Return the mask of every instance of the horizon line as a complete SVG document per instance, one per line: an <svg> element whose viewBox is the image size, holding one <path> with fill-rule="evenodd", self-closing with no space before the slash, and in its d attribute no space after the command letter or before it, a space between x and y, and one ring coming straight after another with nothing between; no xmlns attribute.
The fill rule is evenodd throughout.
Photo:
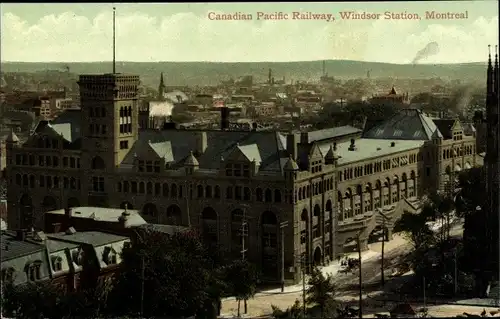
<svg viewBox="0 0 500 319"><path fill-rule="evenodd" d="M203 63L226 64L235 64L268 63L297 63L320 62L326 61L347 62L369 63L380 64L403 65L446 65L469 64L474 64L487 63L484 61L456 62L449 62L427 63L397 63L373 61L352 60L344 59L323 59L318 60L305 60L283 61L209 61L205 60L193 61L116 61L117 64L122 63ZM108 61L104 60L98 61L8 61L4 60L0 62L1 63L73 63L87 64L94 63L113 63L113 61Z"/></svg>

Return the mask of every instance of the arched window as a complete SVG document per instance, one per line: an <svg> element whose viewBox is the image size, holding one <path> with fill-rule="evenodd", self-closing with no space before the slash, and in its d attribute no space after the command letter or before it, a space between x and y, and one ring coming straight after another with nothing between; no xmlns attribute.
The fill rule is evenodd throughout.
<svg viewBox="0 0 500 319"><path fill-rule="evenodd" d="M265 194L265 202L271 202L272 200L272 191L270 189L266 189Z"/></svg>
<svg viewBox="0 0 500 319"><path fill-rule="evenodd" d="M211 198L212 196L212 187L209 185L208 184L205 188L205 197L207 198Z"/></svg>
<svg viewBox="0 0 500 319"><path fill-rule="evenodd" d="M274 199L276 203L280 203L281 201L281 191L278 189L277 188L274 192Z"/></svg>
<svg viewBox="0 0 500 319"><path fill-rule="evenodd" d="M203 196L203 187L202 185L198 185L197 188L197 196L198 198L202 198Z"/></svg>
<svg viewBox="0 0 500 319"><path fill-rule="evenodd" d="M256 201L262 202L263 200L263 190L261 188L257 188L256 191Z"/></svg>

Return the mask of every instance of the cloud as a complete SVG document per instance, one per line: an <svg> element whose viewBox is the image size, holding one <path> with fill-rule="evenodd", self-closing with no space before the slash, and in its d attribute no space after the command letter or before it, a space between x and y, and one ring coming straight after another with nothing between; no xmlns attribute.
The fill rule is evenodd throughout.
<svg viewBox="0 0 500 319"><path fill-rule="evenodd" d="M316 21L256 21L255 16L253 21L215 21L208 19L208 14L181 13L161 18L152 17L142 13L123 15L117 13L117 60L127 61L287 61L333 59L343 59L400 63L411 63L416 52L432 41L438 43L440 49L437 54L423 59L420 63L449 63L479 61L484 61L488 43L495 44L498 38L498 17L487 19L480 17L462 24L442 23L437 22L425 26L421 21L401 20L350 21L338 20L334 22ZM46 15L33 25L9 12L4 12L1 23L2 36L1 57L3 61L109 61L111 57L112 29L111 12L101 13L92 19L69 12L58 15Z"/></svg>

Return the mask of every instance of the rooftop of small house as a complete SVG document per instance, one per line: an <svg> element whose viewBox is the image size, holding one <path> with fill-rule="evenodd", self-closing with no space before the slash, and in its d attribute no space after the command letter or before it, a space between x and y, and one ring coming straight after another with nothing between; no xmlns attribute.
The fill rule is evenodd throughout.
<svg viewBox="0 0 500 319"><path fill-rule="evenodd" d="M126 209L109 208L95 207L72 207L71 210L71 214L73 218L79 218L92 219L96 221L111 222L119 222L120 217L122 216ZM142 225L147 223L143 218L138 210L133 210L127 209L128 216L127 219L127 223L129 227ZM63 215L68 212L64 209L48 211L44 214L50 214Z"/></svg>

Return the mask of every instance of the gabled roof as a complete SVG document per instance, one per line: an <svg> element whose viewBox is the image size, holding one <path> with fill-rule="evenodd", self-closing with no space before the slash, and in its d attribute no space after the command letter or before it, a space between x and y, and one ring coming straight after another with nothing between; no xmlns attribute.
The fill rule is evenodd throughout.
<svg viewBox="0 0 500 319"><path fill-rule="evenodd" d="M338 138L344 136L359 133L363 131L353 126L346 125L344 126L329 128L308 132L308 143L311 143L315 141L320 141L328 139Z"/></svg>
<svg viewBox="0 0 500 319"><path fill-rule="evenodd" d="M232 150L227 159L236 160L240 159L240 161L243 156L245 161L251 162L255 160L258 164L262 161L259 150L258 146L256 144L242 145L237 144Z"/></svg>
<svg viewBox="0 0 500 319"><path fill-rule="evenodd" d="M16 232L8 231L2 231L0 239L1 251L1 261L3 262L9 260L43 251L45 249L43 244L35 242L27 238L24 240L20 240L16 239Z"/></svg>
<svg viewBox="0 0 500 319"><path fill-rule="evenodd" d="M281 172L288 156L285 151L286 140L284 136L278 132L264 131L217 131L179 130L147 130L139 132L139 140L135 143L133 148L138 144L141 145L147 141L152 145L156 143L170 143L170 149L172 162L181 164L192 150L196 154L200 169L219 169L221 158L227 159L236 148L251 161L255 160L260 162L260 171L277 171ZM203 153L198 153L201 134L206 134L206 148ZM133 156L135 150L131 149L129 153L121 164L130 164L129 156Z"/></svg>
<svg viewBox="0 0 500 319"><path fill-rule="evenodd" d="M363 134L363 138L372 139L408 140L432 140L432 135L437 129L437 127L433 121L419 110L415 109L404 109L385 121L374 126L368 130Z"/></svg>
<svg viewBox="0 0 500 319"><path fill-rule="evenodd" d="M59 115L54 121L50 122L50 124L55 131L61 135L66 139L71 142L73 142L81 138L81 109L68 109Z"/></svg>
<svg viewBox="0 0 500 319"><path fill-rule="evenodd" d="M447 138L452 138L452 128L455 124L455 120L453 119L434 119L433 121L438 128L444 138L449 139Z"/></svg>

